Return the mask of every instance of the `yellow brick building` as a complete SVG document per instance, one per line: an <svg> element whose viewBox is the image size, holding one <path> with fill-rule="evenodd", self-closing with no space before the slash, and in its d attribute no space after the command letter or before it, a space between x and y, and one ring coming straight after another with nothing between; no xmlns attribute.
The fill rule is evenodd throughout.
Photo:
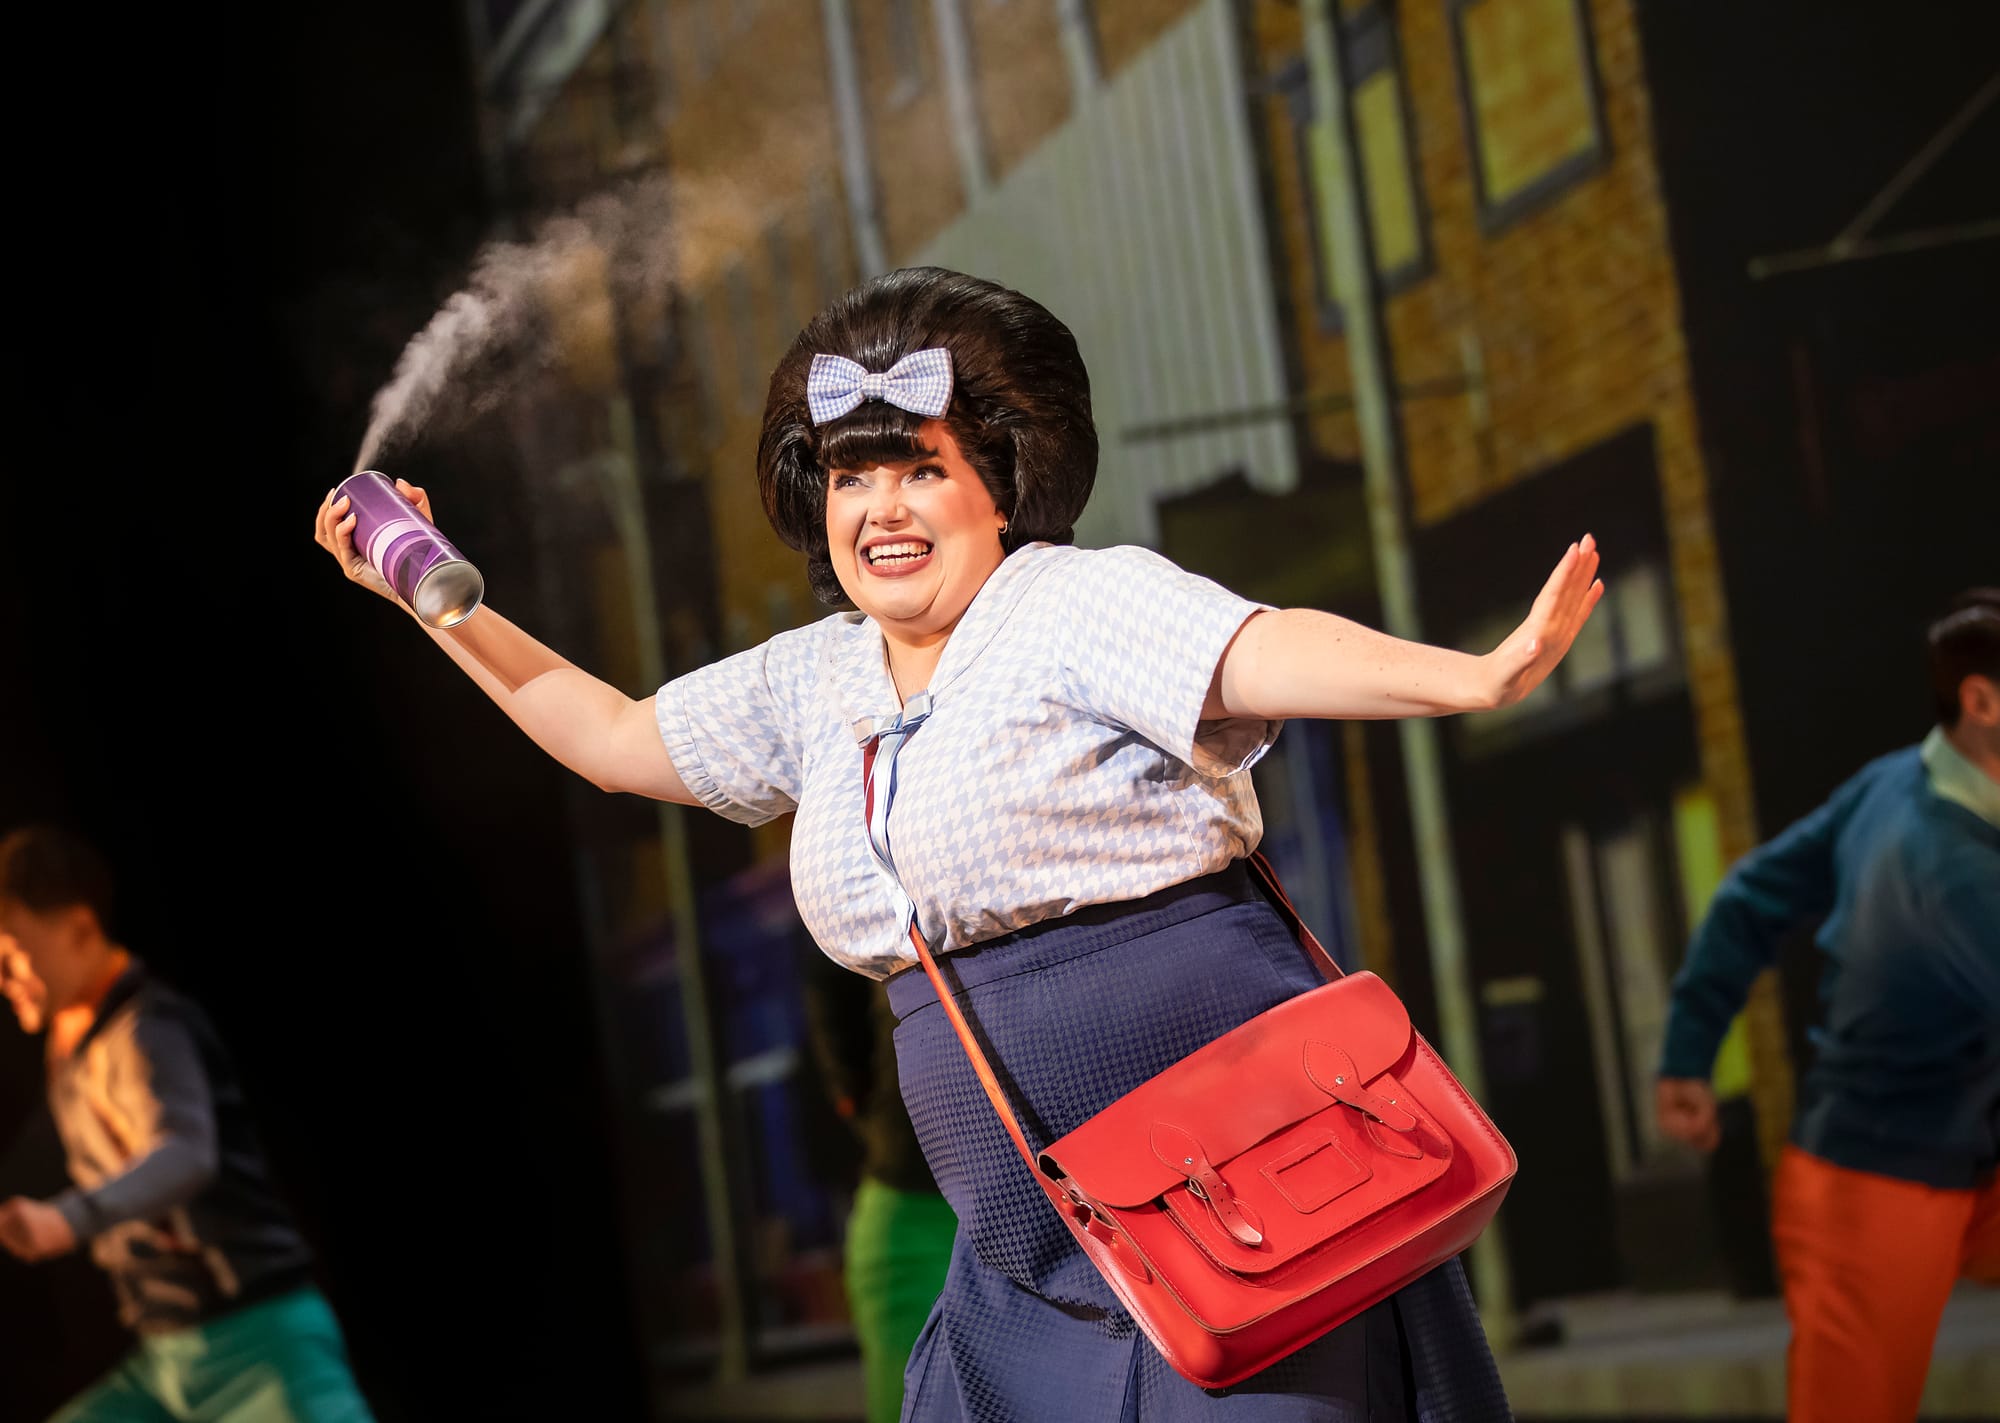
<svg viewBox="0 0 2000 1423"><path fill-rule="evenodd" d="M1657 661L1679 663L1692 755L1677 779L1615 807L1596 795L1493 771L1507 756L1457 736L1448 770L1489 1056L1544 1055L1566 1022L1545 954L1506 955L1509 925L1536 921L1497 879L1541 873L1551 899L1595 879L1598 925L1574 931L1579 956L1603 950L1619 933L1614 887L1633 853L1619 814L1645 826L1647 873L1658 873L1656 928L1627 932L1642 952L1584 968L1576 992L1598 1048L1574 1067L1623 1075L1629 1089L1600 1113L1621 1194L1659 1194L1673 1154L1645 1138L1651 1068L1638 1027L1656 1031L1664 977L1721 867L1755 841L1748 768L1674 262L1652 143L1636 23L1627 0L1439 0L1439 4L1344 4L1342 33L1357 155L1367 196L1385 337L1397 382L1409 512L1428 636L1482 649L1519 614L1530 560L1483 556L1480 548L1538 538L1545 554L1592 527L1605 542L1610 596L1600 618L1617 641L1671 641ZM1343 390L1349 366L1302 128L1308 121L1300 7L1260 2L1249 9L1266 91L1263 116L1302 384L1307 392ZM1767 983L1752 1007L1760 1115L1768 1156L1788 1123L1789 1076L1774 994ZM1574 818L1559 829L1564 860L1512 861L1498 842L1534 838L1524 800L1574 795ZM1338 461L1359 451L1351 415L1325 412L1307 422L1312 450ZM1596 685L1539 714L1591 718L1590 696L1620 698L1608 664ZM1606 1233L1625 1248L1658 1217L1643 1201ZM1488 603L1462 585L1489 573L1508 590ZM1723 1068L1740 1092L1747 1069L1738 1041ZM1631 969L1652 976L1653 989L1620 995ZM1574 1195L1548 1201L1548 1220L1580 1208ZM1561 493L1526 488L1555 472ZM1579 659L1629 654L1579 645ZM1562 774L1560 755L1543 752L1549 774ZM1548 921L1552 941L1573 926ZM1577 1286L1626 1283L1613 1275ZM1628 757L1652 754L1634 739Z"/></svg>
<svg viewBox="0 0 2000 1423"><path fill-rule="evenodd" d="M1319 217L1301 7L1278 0L759 0L731 5L656 2L548 8L586 15L538 91L520 86L496 142L517 191L557 206L626 171L669 175L675 278L667 347L649 383L613 358L580 362L601 397L648 403L665 465L699 490L714 613L707 626L673 624L676 663L741 647L817 614L796 558L768 532L754 488L754 451L767 374L802 319L861 276L916 260L947 260L1059 295L1069 253L1114 267L1127 250L1170 284L1229 269L1197 323L1161 324L1179 289L1093 311L1086 280L1050 304L1077 328L1101 395L1108 537L1145 539L1220 573L1250 564L1286 597L1374 617L1344 326ZM1590 528L1604 538L1613 594L1567 680L1517 718L1450 738L1447 770L1488 1070L1532 1139L1529 1105L1560 1079L1585 1127L1547 1157L1590 1177L1584 1199L1527 1186L1514 1244L1530 1255L1564 1213L1597 1219L1610 1278L1529 1275L1524 1294L1665 1278L1640 1237L1699 1217L1699 1183L1648 1134L1643 1053L1682 934L1725 864L1754 843L1748 766L1677 284L1632 0L1379 0L1343 5L1342 43L1398 401L1410 522L1427 637L1472 646L1511 624L1565 541ZM1429 989L1393 740L1354 726L1317 765L1346 834L1344 903L1360 959L1396 975L1422 1016ZM1768 1150L1787 1120L1789 1076L1769 994L1752 1006L1754 1081ZM1268 382L1230 387L1180 352L1216 338L1219 320L1242 368L1268 357ZM639 834L627 898L632 917L658 912L657 843ZM617 611L621 554L598 548L607 655L634 633ZM1279 558L1216 550L1217 529L1273 537L1282 524L1294 541ZM1178 183L1177 154L1197 151L1236 188ZM1090 174L1144 174L1143 188L1081 191ZM757 832L746 859L780 855L783 826ZM612 438L611 422L582 416L580 443ZM1164 347L1171 359L1143 379L1128 368ZM1055 254L1030 250L1053 227Z"/></svg>

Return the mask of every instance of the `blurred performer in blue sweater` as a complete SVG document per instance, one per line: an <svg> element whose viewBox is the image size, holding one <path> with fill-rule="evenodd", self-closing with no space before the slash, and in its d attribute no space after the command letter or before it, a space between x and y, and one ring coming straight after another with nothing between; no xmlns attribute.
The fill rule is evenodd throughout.
<svg viewBox="0 0 2000 1423"><path fill-rule="evenodd" d="M1656 1101L1663 1130L1706 1151L1718 1138L1716 1104L1708 1079L1721 1038L1788 928L1820 915L1822 1021L1774 1188L1774 1241L1793 1333L1788 1362L1789 1416L1796 1420L1914 1420L1939 1322L1953 1283L1963 1275L2000 1284L2000 851L2000 588L1963 593L1928 635L1937 724L1923 742L1872 761L1813 812L1738 863L1719 890L1675 982Z"/></svg>

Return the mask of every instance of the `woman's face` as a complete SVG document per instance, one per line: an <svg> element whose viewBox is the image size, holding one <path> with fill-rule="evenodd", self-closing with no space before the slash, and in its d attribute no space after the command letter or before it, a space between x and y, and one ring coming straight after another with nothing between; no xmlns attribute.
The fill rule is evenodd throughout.
<svg viewBox="0 0 2000 1423"><path fill-rule="evenodd" d="M944 420L930 420L921 425L918 438L932 453L910 460L864 468L829 470L825 522L831 561L842 588L856 607L876 620L886 634L910 643L949 633L986 580L1005 557L999 533L1006 521L979 475L965 459Z"/></svg>

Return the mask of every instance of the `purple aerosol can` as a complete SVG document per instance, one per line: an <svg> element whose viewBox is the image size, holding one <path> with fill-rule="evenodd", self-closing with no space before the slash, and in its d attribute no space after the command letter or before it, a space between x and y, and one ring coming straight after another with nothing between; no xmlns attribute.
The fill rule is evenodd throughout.
<svg viewBox="0 0 2000 1423"><path fill-rule="evenodd" d="M381 472L369 470L354 474L337 487L335 499L346 496L356 520L352 538L356 551L382 575L400 599L430 626L449 629L474 613L483 597L483 576Z"/></svg>

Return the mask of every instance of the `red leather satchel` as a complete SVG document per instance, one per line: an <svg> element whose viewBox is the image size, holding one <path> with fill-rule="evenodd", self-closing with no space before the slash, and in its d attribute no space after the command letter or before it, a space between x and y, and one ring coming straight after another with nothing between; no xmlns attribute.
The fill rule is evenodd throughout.
<svg viewBox="0 0 2000 1423"><path fill-rule="evenodd" d="M1517 1167L1512 1149L1411 1023L1401 1000L1373 973L1343 974L1303 924L1260 854L1251 868L1328 983L1270 1009L1181 1060L1035 1154L920 932L910 931L915 950L1000 1120L1080 1246L1169 1365L1200 1386L1222 1387L1245 1378L1347 1321L1469 1246L1498 1209Z"/></svg>

